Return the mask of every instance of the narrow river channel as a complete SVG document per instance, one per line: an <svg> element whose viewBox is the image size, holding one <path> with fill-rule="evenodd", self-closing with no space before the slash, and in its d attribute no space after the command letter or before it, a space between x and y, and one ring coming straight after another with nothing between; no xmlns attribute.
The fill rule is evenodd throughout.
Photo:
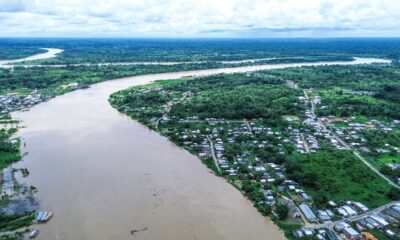
<svg viewBox="0 0 400 240"><path fill-rule="evenodd" d="M20 129L19 134L27 144L22 149L30 153L13 167L27 167L30 172L29 177L17 180L37 187L39 191L36 195L42 209L52 211L55 215L49 223L38 226L40 233L38 239L46 240L57 239L80 240L125 240L129 239L174 240L200 239L211 240L243 240L264 239L277 240L284 239L283 235L269 219L261 216L248 200L222 178L217 177L206 168L198 158L179 148L157 133L148 129L112 108L107 101L110 94L119 90L157 80L173 79L191 75L208 75L220 73L229 73L298 66L332 64L356 64L378 62L386 62L385 60L358 58L352 62L311 63L303 64L280 64L146 75L114 80L96 84L87 89L72 92L38 105L27 112L17 112L12 115L16 118L22 120L26 128ZM143 230L132 235L130 230Z"/></svg>

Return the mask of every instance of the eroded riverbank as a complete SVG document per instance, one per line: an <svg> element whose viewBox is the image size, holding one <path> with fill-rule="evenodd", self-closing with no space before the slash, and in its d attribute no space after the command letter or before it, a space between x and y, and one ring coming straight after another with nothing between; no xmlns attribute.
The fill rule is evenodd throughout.
<svg viewBox="0 0 400 240"><path fill-rule="evenodd" d="M284 67L314 65L319 63L310 64L281 64L146 75L105 82L94 85L89 89L75 91L36 106L28 112L19 112L13 114L17 119L21 119L27 127L20 130L19 135L24 138L29 154L14 167L27 167L31 173L28 178L17 180L38 187L39 191L36 196L42 208L52 210L56 214L50 223L40 226L41 233L38 239L51 239L59 237L63 239L131 239L131 230L148 229L133 235L137 239L284 239L283 235L273 223L261 216L251 204L235 189L222 179L211 174L198 158L175 146L165 138L123 115L119 113L108 104L108 98L111 93L131 86L149 83L155 80L175 79L180 77L251 71ZM330 64L372 63L381 60L360 58L353 62L335 62Z"/></svg>

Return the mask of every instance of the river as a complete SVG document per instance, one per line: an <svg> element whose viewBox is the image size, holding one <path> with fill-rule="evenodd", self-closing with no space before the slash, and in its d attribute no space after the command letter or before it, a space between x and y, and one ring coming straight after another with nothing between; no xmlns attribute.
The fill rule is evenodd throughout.
<svg viewBox="0 0 400 240"><path fill-rule="evenodd" d="M40 48L42 49L47 51L48 52L36 54L31 56L19 59L7 60L0 60L0 68L11 68L14 66L11 64L18 63L28 61L38 60L45 59L53 58L57 56L57 54L59 54L63 52L63 50L62 49L50 48Z"/></svg>
<svg viewBox="0 0 400 240"><path fill-rule="evenodd" d="M206 168L197 157L176 146L165 138L112 108L108 102L109 94L131 86L149 83L155 80L173 79L185 76L195 76L249 71L297 66L335 64L358 64L386 61L378 59L358 58L352 62L281 64L157 74L131 77L99 83L85 89L74 91L33 107L30 111L13 113L13 117L22 120L26 128L21 128L18 134L27 145L22 150L30 153L13 167L30 169L30 176L17 180L37 187L39 191L36 195L42 209L52 211L55 215L49 223L38 226L40 233L38 239L99 240L115 240L138 239L166 240L173 239L241 240L266 239L277 240L284 239L283 235L269 219L261 216L248 200L222 178L217 177ZM130 230L144 230L131 235Z"/></svg>

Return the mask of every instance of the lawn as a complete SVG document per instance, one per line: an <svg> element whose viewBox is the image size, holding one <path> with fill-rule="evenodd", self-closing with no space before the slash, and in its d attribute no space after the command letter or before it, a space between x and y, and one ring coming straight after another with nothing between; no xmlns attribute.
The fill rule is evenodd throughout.
<svg viewBox="0 0 400 240"><path fill-rule="evenodd" d="M282 118L287 121L290 122L296 121L296 122L300 121L299 117L294 115L283 115Z"/></svg>
<svg viewBox="0 0 400 240"><path fill-rule="evenodd" d="M335 127L342 128L346 128L347 127L347 123L346 123L342 121L333 121L332 123Z"/></svg>
<svg viewBox="0 0 400 240"><path fill-rule="evenodd" d="M389 163L400 163L400 155L395 156L389 155L382 155L384 156L380 156L377 160L377 161L379 165L383 165Z"/></svg>

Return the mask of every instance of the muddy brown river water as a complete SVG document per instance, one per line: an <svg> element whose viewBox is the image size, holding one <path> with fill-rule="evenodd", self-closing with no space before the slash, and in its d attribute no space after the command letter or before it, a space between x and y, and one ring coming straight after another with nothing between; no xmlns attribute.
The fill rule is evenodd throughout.
<svg viewBox="0 0 400 240"><path fill-rule="evenodd" d="M266 239L275 240L286 239L277 227L267 218L262 217L248 200L222 178L217 177L206 168L198 158L179 148L162 136L113 109L108 102L109 95L116 91L136 85L144 84L157 80L173 79L191 75L209 75L219 73L229 73L308 65L337 64L348 64L381 62L385 60L357 58L354 62L343 62L300 64L282 64L170 73L139 76L109 81L93 85L88 89L74 91L33 107L30 111L13 113L14 117L22 120L26 128L20 129L19 134L26 143L26 150L30 153L14 167L27 167L30 172L29 177L17 180L37 187L39 191L36 195L42 209L51 211L55 214L49 223L37 226L41 230L38 239L47 240L55 239L78 240L127 240L131 239L170 240L202 239L209 240L245 240ZM131 230L143 230L131 235Z"/></svg>

